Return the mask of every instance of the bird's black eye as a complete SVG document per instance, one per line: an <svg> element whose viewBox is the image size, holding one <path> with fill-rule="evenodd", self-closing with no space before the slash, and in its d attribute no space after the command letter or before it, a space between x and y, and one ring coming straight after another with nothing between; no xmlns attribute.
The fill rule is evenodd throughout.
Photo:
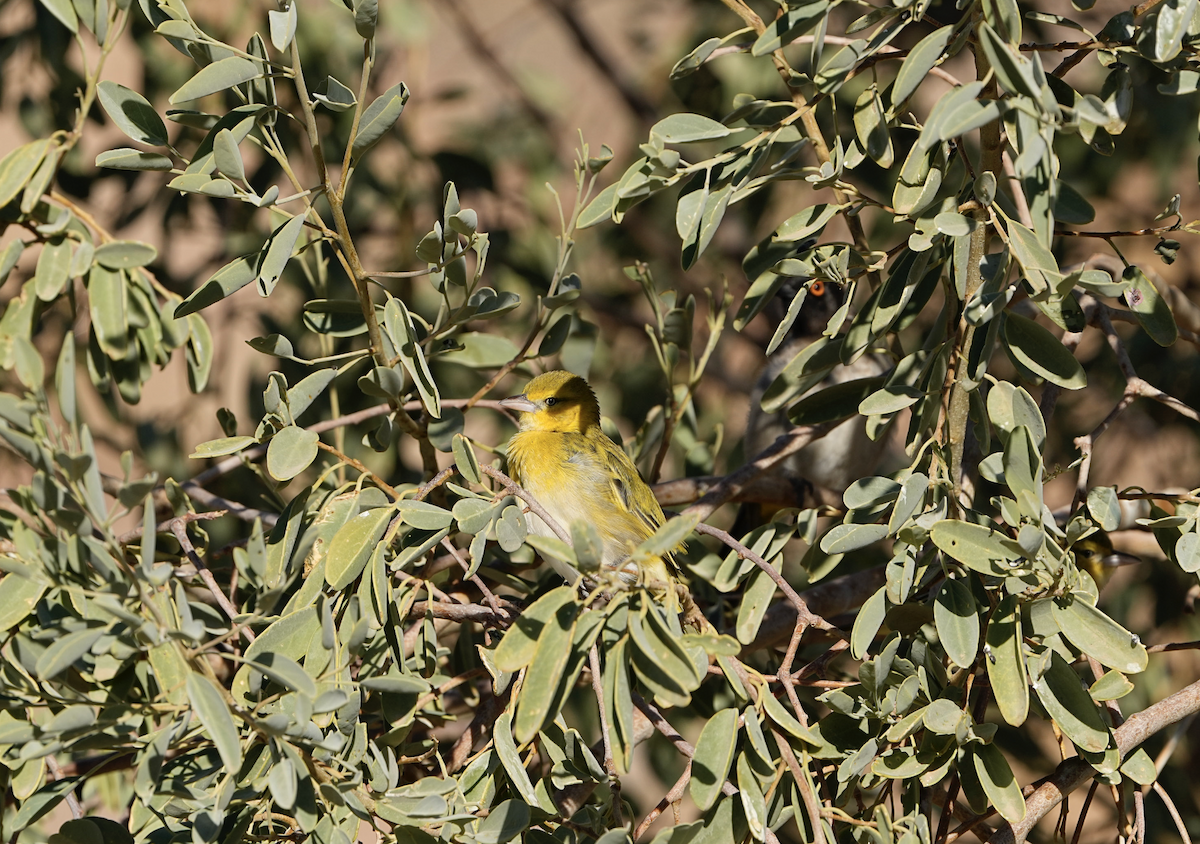
<svg viewBox="0 0 1200 844"><path fill-rule="evenodd" d="M558 401L558 399L554 397L550 397L545 400L546 406L554 406Z"/></svg>

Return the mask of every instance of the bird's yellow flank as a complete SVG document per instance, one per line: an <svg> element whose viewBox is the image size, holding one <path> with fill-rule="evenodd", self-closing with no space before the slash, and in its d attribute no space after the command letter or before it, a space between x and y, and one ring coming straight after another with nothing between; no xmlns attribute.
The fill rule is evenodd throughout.
<svg viewBox="0 0 1200 844"><path fill-rule="evenodd" d="M507 451L508 471L515 481L531 494L564 529L569 530L572 522L583 520L594 525L602 541L602 566L620 568L634 547L650 536L664 521L663 510L629 458L600 428L600 409L594 393L583 378L564 371L551 371L532 379L523 394L504 399L500 405L520 413L518 433L511 438ZM641 563L638 574L644 582L670 583L670 558ZM547 536L555 535L541 519L530 511L526 517L531 533Z"/></svg>

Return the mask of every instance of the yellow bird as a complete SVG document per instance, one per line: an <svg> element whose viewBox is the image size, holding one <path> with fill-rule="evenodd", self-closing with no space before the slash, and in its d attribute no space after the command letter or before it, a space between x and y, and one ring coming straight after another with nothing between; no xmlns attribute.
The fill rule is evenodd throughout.
<svg viewBox="0 0 1200 844"><path fill-rule="evenodd" d="M1078 567L1088 572L1096 583L1098 588L1102 588L1115 572L1117 567L1139 563L1141 559L1132 555L1114 551L1113 543L1107 533L1098 530L1075 543L1071 549Z"/></svg>
<svg viewBox="0 0 1200 844"><path fill-rule="evenodd" d="M599 404L593 391L584 379L566 371L550 371L534 378L523 393L500 401L501 406L519 413L519 431L510 440L506 455L510 476L545 508L549 515L568 532L573 521L586 521L594 526L602 542L601 566L614 569L623 569L632 549L655 532L665 522L662 509L630 458L601 429ZM622 570L622 578L631 582L639 577L645 583L673 583L674 565L669 556L639 563L638 572ZM548 526L534 513L526 512L527 526L534 535L555 536ZM553 559L550 564L571 581L578 575L573 568Z"/></svg>

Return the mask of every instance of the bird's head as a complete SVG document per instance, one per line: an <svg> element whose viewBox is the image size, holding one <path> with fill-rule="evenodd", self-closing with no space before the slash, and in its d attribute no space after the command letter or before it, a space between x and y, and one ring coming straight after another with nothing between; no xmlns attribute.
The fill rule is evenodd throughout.
<svg viewBox="0 0 1200 844"><path fill-rule="evenodd" d="M598 402L591 388L583 378L565 371L551 371L535 377L521 394L504 399L500 402L501 406L520 413L520 427L521 431L574 432L582 433L600 425L600 414Z"/></svg>
<svg viewBox="0 0 1200 844"><path fill-rule="evenodd" d="M1141 562L1139 557L1115 551L1111 540L1105 532L1097 531L1075 542L1071 549L1078 567L1088 572L1101 588L1112 575L1117 567Z"/></svg>

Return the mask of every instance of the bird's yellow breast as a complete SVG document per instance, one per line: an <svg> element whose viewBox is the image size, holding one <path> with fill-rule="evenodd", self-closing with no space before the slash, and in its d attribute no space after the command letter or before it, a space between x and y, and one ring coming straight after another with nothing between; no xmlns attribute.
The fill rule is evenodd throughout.
<svg viewBox="0 0 1200 844"><path fill-rule="evenodd" d="M615 465L623 469L628 460L613 443L583 434L536 431L522 431L510 440L507 457L510 473L516 482L528 491L566 531L574 521L586 521L595 526L604 545L602 564L614 565L626 557L631 549L651 534L663 517L656 503L649 520L632 508L628 499L631 483L621 479L622 471L614 472ZM551 534L539 518L530 514L528 521L531 532ZM628 469L637 474L630 462Z"/></svg>

